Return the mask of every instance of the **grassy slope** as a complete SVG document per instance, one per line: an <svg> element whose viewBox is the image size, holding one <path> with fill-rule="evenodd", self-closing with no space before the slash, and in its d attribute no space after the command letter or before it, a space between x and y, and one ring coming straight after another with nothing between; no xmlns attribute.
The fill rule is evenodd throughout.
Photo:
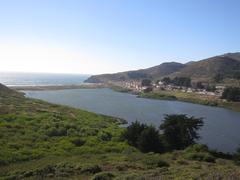
<svg viewBox="0 0 240 180"><path fill-rule="evenodd" d="M160 92L148 93L144 93L139 95L139 97L155 99L166 100L176 100L194 103L199 104L207 105L212 106L217 106L226 108L231 109L236 111L240 111L240 102L230 102L224 101L220 99L215 98L211 98L208 96L201 95L194 93L186 93L179 91L158 91Z"/></svg>
<svg viewBox="0 0 240 180"><path fill-rule="evenodd" d="M224 178L231 177L235 178L240 177L240 168L234 164L231 160L217 159L215 163L193 161L189 159L189 152L185 151L178 151L170 153L160 154L152 154L154 153L143 154L119 139L120 135L123 129L118 126L118 121L113 118L92 113L63 106L56 105L37 100L27 99L20 95L13 93L0 91L0 179L33 179L40 178L45 179L52 178L69 179L67 178L89 179L93 177L96 173L100 171L112 173L116 178L121 179L142 177L146 179L154 178L177 179L188 179L200 177L209 178L216 178L220 177ZM208 155L208 152L203 153Z"/></svg>

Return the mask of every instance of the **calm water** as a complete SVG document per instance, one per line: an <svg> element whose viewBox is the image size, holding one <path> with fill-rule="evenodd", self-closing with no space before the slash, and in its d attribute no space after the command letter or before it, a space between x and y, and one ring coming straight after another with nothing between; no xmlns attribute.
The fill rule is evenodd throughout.
<svg viewBox="0 0 240 180"><path fill-rule="evenodd" d="M81 75L61 74L54 74L34 73L8 73L0 72L0 83L4 84L8 86L22 86L29 85L33 86L38 85L38 86L43 85L65 85L80 84L86 79L90 76L88 75Z"/></svg>
<svg viewBox="0 0 240 180"><path fill-rule="evenodd" d="M115 92L109 89L76 89L74 90L42 91L26 91L26 96L42 99L50 102L62 104L94 112L118 117L123 118L130 122L137 120L143 122L157 126L161 125L161 120L165 114L180 113L198 117L203 117L205 124L201 131L202 138L200 142L208 145L210 148L225 152L234 152L240 143L240 113L221 108L212 107L188 103L173 101L164 101L138 98L134 95L123 93Z"/></svg>

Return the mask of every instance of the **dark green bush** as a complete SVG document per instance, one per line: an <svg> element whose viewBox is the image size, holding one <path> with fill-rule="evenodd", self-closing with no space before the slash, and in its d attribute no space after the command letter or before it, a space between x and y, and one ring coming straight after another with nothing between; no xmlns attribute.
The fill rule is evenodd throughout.
<svg viewBox="0 0 240 180"><path fill-rule="evenodd" d="M50 136L48 137L59 136L66 136L67 134L67 130L63 127L56 128L54 127L49 129L48 129L46 133L46 135Z"/></svg>
<svg viewBox="0 0 240 180"><path fill-rule="evenodd" d="M153 169L159 167L168 167L169 165L168 163L161 159L158 155L159 154L149 153L142 159L142 163L148 167L146 168Z"/></svg>
<svg viewBox="0 0 240 180"><path fill-rule="evenodd" d="M185 149L185 152L190 153L191 152L195 152L193 153L198 152L208 152L208 147L205 145L199 144L195 144L191 146L190 146Z"/></svg>
<svg viewBox="0 0 240 180"><path fill-rule="evenodd" d="M108 132L101 132L99 133L98 134L98 139L102 140L103 141L110 141L112 137L112 135Z"/></svg>
<svg viewBox="0 0 240 180"><path fill-rule="evenodd" d="M185 153L185 158L189 160L203 161L208 162L214 163L215 161L215 157L207 153L187 153L186 155Z"/></svg>
<svg viewBox="0 0 240 180"><path fill-rule="evenodd" d="M162 160L158 160L157 165L157 167L168 167L170 165L168 163Z"/></svg>
<svg viewBox="0 0 240 180"><path fill-rule="evenodd" d="M196 144L191 146L190 146L184 150L185 154L184 157L189 160L193 160L209 162L215 162L215 157L209 153L208 147L206 145Z"/></svg>
<svg viewBox="0 0 240 180"><path fill-rule="evenodd" d="M74 144L74 145L79 147L80 146L84 145L86 141L78 137L71 139L71 143Z"/></svg>
<svg viewBox="0 0 240 180"><path fill-rule="evenodd" d="M70 136L74 136L78 135L78 131L77 130L73 128L69 128L67 131L67 135Z"/></svg>
<svg viewBox="0 0 240 180"><path fill-rule="evenodd" d="M237 151L233 156L234 161L236 165L240 165L240 148L238 148Z"/></svg>
<svg viewBox="0 0 240 180"><path fill-rule="evenodd" d="M92 179L93 180L111 180L115 177L114 176L112 173L108 172L103 172L99 173L93 176Z"/></svg>
<svg viewBox="0 0 240 180"><path fill-rule="evenodd" d="M103 170L97 165L91 165L84 167L81 169L81 173L95 174L100 172Z"/></svg>

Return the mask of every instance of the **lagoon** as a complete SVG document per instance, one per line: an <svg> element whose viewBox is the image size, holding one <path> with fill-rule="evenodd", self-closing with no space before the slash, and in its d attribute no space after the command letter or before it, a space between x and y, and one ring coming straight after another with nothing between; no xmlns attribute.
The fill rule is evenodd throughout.
<svg viewBox="0 0 240 180"><path fill-rule="evenodd" d="M93 112L117 117L125 119L130 123L136 120L142 122L159 126L165 114L186 114L190 116L200 117L204 117L204 126L200 132L201 138L199 142L207 145L212 149L224 152L233 152L240 146L240 112L236 112L226 109L217 107L213 107L177 101L158 100L139 98L135 95L124 93L116 92L110 89L103 89L78 89L46 91L24 91L27 97L30 97L44 100L50 102L69 106L82 109Z"/></svg>

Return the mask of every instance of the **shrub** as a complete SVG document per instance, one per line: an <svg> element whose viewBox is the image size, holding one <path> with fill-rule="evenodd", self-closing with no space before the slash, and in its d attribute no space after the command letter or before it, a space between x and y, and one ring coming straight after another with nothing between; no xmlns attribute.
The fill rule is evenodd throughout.
<svg viewBox="0 0 240 180"><path fill-rule="evenodd" d="M234 161L236 165L240 165L240 148L238 148L237 151L233 156Z"/></svg>
<svg viewBox="0 0 240 180"><path fill-rule="evenodd" d="M67 131L67 135L70 136L74 136L78 135L78 131L77 130L73 128L69 128Z"/></svg>
<svg viewBox="0 0 240 180"><path fill-rule="evenodd" d="M191 160L202 161L209 162L213 162L211 163L215 162L215 157L207 153L187 153L185 156L186 159Z"/></svg>
<svg viewBox="0 0 240 180"><path fill-rule="evenodd" d="M114 176L112 173L108 172L103 172L99 173L93 176L92 179L93 180L111 180L115 177Z"/></svg>
<svg viewBox="0 0 240 180"><path fill-rule="evenodd" d="M2 159L0 159L0 167L8 164L8 162L6 160Z"/></svg>
<svg viewBox="0 0 240 180"><path fill-rule="evenodd" d="M209 153L215 157L217 158L226 159L232 160L234 156L233 154L227 153L219 152L215 150L210 150Z"/></svg>
<svg viewBox="0 0 240 180"><path fill-rule="evenodd" d="M146 156L143 160L143 162L148 168L153 169L151 168L162 167L168 167L169 165L168 163L159 158L159 156L155 156L152 154L148 154L151 156Z"/></svg>
<svg viewBox="0 0 240 180"><path fill-rule="evenodd" d="M186 161L182 160L178 160L177 163L181 165L187 165L190 164Z"/></svg>
<svg viewBox="0 0 240 180"><path fill-rule="evenodd" d="M108 132L100 132L98 135L98 139L102 140L103 141L110 141L112 137L112 135Z"/></svg>
<svg viewBox="0 0 240 180"><path fill-rule="evenodd" d="M50 136L48 137L59 136L66 136L67 134L67 130L63 127L56 128L54 127L49 129L48 129L46 133L46 135Z"/></svg>
<svg viewBox="0 0 240 180"><path fill-rule="evenodd" d="M168 163L162 160L158 160L157 165L157 167L168 167L170 165Z"/></svg>
<svg viewBox="0 0 240 180"><path fill-rule="evenodd" d="M103 170L97 165L91 165L89 166L84 167L81 169L81 173L85 173L94 174L101 172Z"/></svg>
<svg viewBox="0 0 240 180"><path fill-rule="evenodd" d="M71 139L71 143L75 145L76 146L80 146L84 145L86 141L80 138L76 137L76 138Z"/></svg>
<svg viewBox="0 0 240 180"><path fill-rule="evenodd" d="M189 153L192 152L208 152L208 147L205 145L199 144L195 144L191 146L190 146L185 149L185 152Z"/></svg>

